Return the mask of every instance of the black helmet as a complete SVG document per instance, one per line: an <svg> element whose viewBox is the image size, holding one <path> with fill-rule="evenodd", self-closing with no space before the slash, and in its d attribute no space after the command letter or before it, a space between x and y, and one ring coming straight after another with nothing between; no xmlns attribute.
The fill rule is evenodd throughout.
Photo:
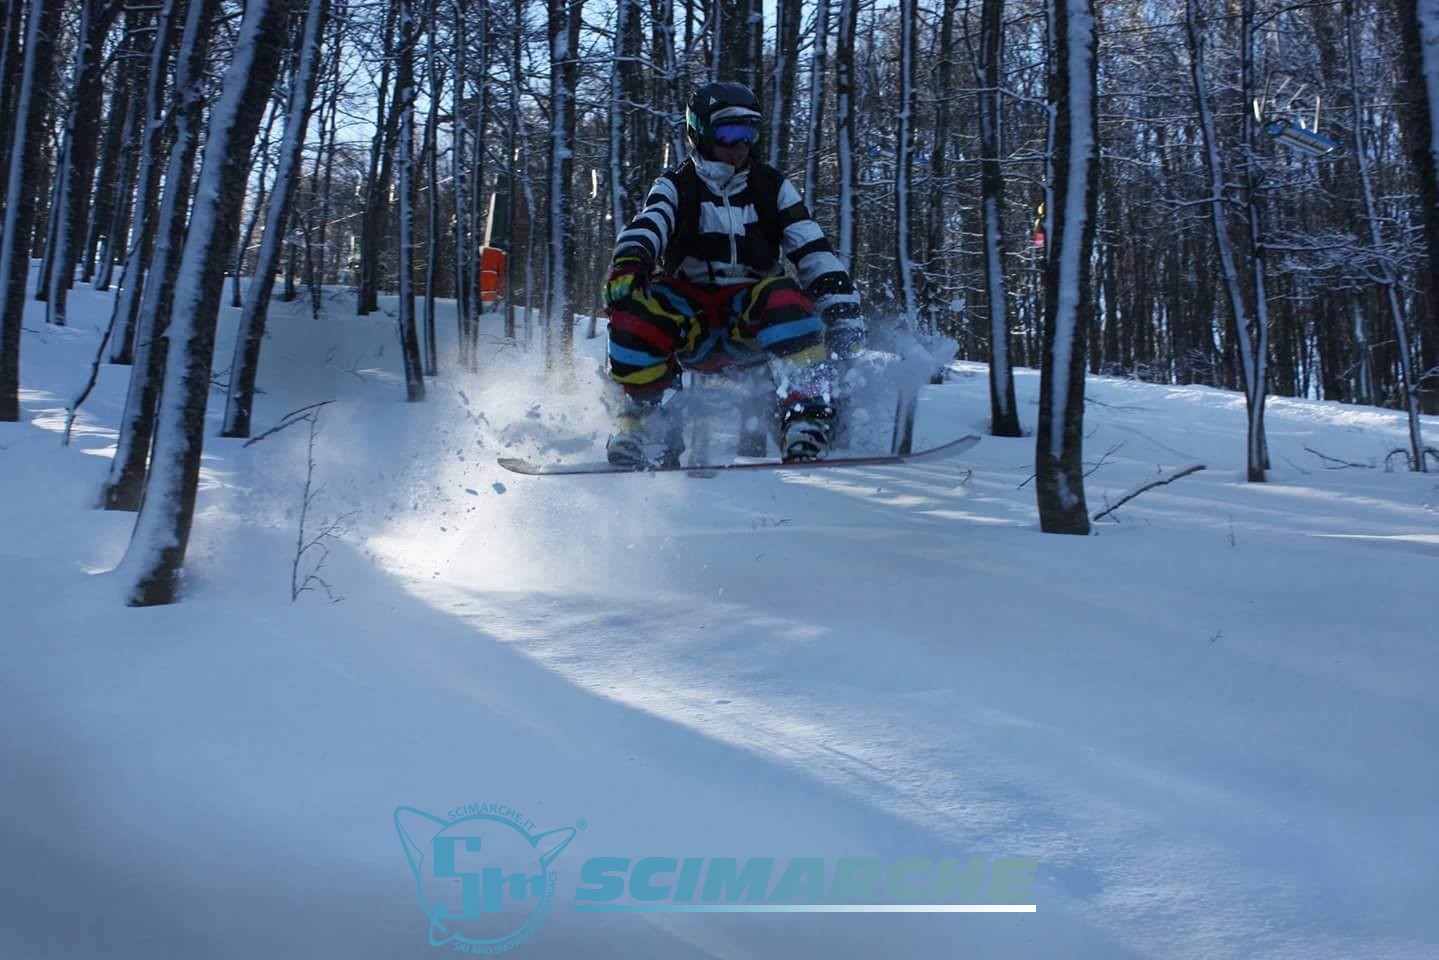
<svg viewBox="0 0 1439 960"><path fill-rule="evenodd" d="M732 82L711 82L698 88L689 101L686 120L687 136L694 147L703 151L715 142L717 129L734 128L723 132L735 133L737 139L746 139L751 142L757 138L759 125L762 118L759 101L753 91L743 84ZM747 137L743 135L743 127L754 131ZM720 139L725 139L722 132Z"/></svg>

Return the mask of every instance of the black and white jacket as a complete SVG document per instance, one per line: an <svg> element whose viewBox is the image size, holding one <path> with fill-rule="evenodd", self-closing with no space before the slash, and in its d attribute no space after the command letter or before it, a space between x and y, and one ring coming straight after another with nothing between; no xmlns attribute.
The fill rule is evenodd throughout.
<svg viewBox="0 0 1439 960"><path fill-rule="evenodd" d="M613 257L637 255L665 272L699 284L718 285L756 280L783 273L781 253L793 264L799 282L821 313L838 304L850 305L847 311L857 313L859 300L855 286L791 181L773 168L754 161L740 171L723 162L706 160L693 154L684 163L658 177L650 191L643 209L619 235Z"/></svg>

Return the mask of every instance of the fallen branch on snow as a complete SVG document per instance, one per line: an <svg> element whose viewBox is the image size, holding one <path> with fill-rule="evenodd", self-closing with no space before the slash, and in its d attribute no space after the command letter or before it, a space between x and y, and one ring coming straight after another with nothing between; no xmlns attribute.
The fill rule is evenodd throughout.
<svg viewBox="0 0 1439 960"><path fill-rule="evenodd" d="M1281 455L1281 459L1285 460L1285 462L1289 464L1301 473L1307 476L1312 475L1311 471L1306 470L1290 459Z"/></svg>
<svg viewBox="0 0 1439 960"><path fill-rule="evenodd" d="M1089 396L1084 397L1086 403L1090 403L1113 410L1124 412L1146 412L1147 408L1135 405L1111 404Z"/></svg>
<svg viewBox="0 0 1439 960"><path fill-rule="evenodd" d="M1416 469L1411 451L1405 448L1395 448L1385 457L1384 464L1385 472L1393 472L1392 461L1395 456L1402 456L1410 471ZM1425 447L1423 453L1426 461L1431 458L1439 464L1439 451L1432 447Z"/></svg>
<svg viewBox="0 0 1439 960"><path fill-rule="evenodd" d="M1351 468L1372 469L1373 465L1347 461L1324 454L1306 445L1304 449L1308 452L1320 458L1325 464L1325 469L1342 469Z"/></svg>
<svg viewBox="0 0 1439 960"><path fill-rule="evenodd" d="M1116 510L1121 506L1148 490L1171 483L1178 479L1206 469L1206 464L1196 463L1179 469L1167 475L1160 476L1137 487L1123 495L1118 501L1095 514L1091 520L1097 521Z"/></svg>

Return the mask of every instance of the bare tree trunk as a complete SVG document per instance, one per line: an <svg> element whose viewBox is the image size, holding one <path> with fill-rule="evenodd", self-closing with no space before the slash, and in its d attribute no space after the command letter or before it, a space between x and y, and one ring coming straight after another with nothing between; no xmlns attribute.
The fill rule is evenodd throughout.
<svg viewBox="0 0 1439 960"><path fill-rule="evenodd" d="M1245 159L1245 188L1244 195L1250 244L1251 279L1254 297L1252 365L1249 378L1248 479L1252 482L1264 482L1269 464L1264 417L1268 388L1269 334L1270 330L1263 218L1259 189L1264 175L1258 161L1255 140L1257 121L1251 109L1242 112L1242 152ZM1242 0L1241 27L1241 103L1252 103L1257 92L1254 74L1255 23L1255 0Z"/></svg>
<svg viewBox="0 0 1439 960"><path fill-rule="evenodd" d="M898 129L896 139L895 178L895 238L896 288L899 294L902 314L902 326L913 327L919 326L919 298L915 281L913 257L911 250L911 199L913 117L915 101L914 62L918 13L915 0L897 0L897 11L900 23Z"/></svg>
<svg viewBox="0 0 1439 960"><path fill-rule="evenodd" d="M978 69L981 166L981 200L984 236L985 285L989 324L989 377L991 408L991 430L994 436L1017 437L1022 435L1017 409L1010 346L1008 296L1004 266L1004 230L1005 188L1001 163L1003 144L1000 90L1003 74L1002 65L1004 0L984 0L982 8L982 31Z"/></svg>
<svg viewBox="0 0 1439 960"><path fill-rule="evenodd" d="M335 162L340 100L343 90L341 71L345 46L343 42L342 26L348 19L348 7L345 0L336 0L330 23L337 26L330 41L334 51L327 68L327 86L320 121L321 143L316 158L313 181L319 184L315 215L318 253L318 263L310 280L311 284L313 309L318 313L322 286L333 278L331 263L336 259L330 256L329 236L333 174Z"/></svg>
<svg viewBox="0 0 1439 960"><path fill-rule="evenodd" d="M9 141L12 145L3 230L0 234L0 422L17 422L20 418L19 395L20 346L26 286L29 270L29 243L42 158L36 146L44 136L45 105L53 82L54 37L59 23L59 4L46 0L30 0L27 14L23 64Z"/></svg>
<svg viewBox="0 0 1439 960"><path fill-rule="evenodd" d="M836 253L847 271L854 273L857 253L858 181L855 134L857 81L855 69L855 42L858 23L858 0L839 0L838 15L838 33L836 51L836 125L839 175L838 196L839 211Z"/></svg>
<svg viewBox="0 0 1439 960"><path fill-rule="evenodd" d="M667 167L678 163L685 153L683 109L679 101L680 92L683 88L675 44L674 4L669 0L651 0L652 56L654 64L651 102L659 114L659 133L654 148L654 171L662 164ZM660 156L659 145L665 144L667 156ZM651 183L655 176L647 176L642 182Z"/></svg>
<svg viewBox="0 0 1439 960"><path fill-rule="evenodd" d="M395 53L394 34L394 0L387 0L384 33L385 56L382 64L377 99L377 115L372 143L366 194L360 241L361 245L358 283L357 314L366 315L378 310L379 262L384 243L386 214L388 203L390 155L394 140L394 107L388 109L390 66Z"/></svg>
<svg viewBox="0 0 1439 960"><path fill-rule="evenodd" d="M274 124L281 112L283 106L276 100L269 113L269 117L261 133L259 145L256 152L259 160L258 185L254 204L236 248L234 264L231 274L232 281L230 307L240 308L243 302L241 294L240 283L246 253L253 239L254 232L265 210L268 178L271 156L271 137Z"/></svg>
<svg viewBox="0 0 1439 960"><path fill-rule="evenodd" d="M25 13L29 5L19 0L7 0L4 7L3 34L0 38L0 117L11 118L16 116L16 101L20 92L23 58L21 42L25 29ZM0 218L3 218L8 200L4 187L8 185L13 131L10 120L0 123L0 162Z"/></svg>
<svg viewBox="0 0 1439 960"><path fill-rule="evenodd" d="M106 250L107 260L113 247L111 239L128 227L127 216L121 212L129 207L121 191L133 191L133 171L135 167L129 146L135 142L135 133L144 75L143 66L147 61L142 45L142 36L149 35L153 17L152 10L126 10L122 40L117 50L116 82L100 150L93 209L84 243L82 280L90 281L96 278L97 267L104 275L95 281L96 290L108 290L110 264L97 262L102 247Z"/></svg>
<svg viewBox="0 0 1439 960"><path fill-rule="evenodd" d="M519 192L513 179L518 176L525 202L526 247L523 259L525 300L524 299L526 340L527 347L533 334L533 305L535 285L534 271L536 242L538 234L537 221L539 206L535 196L530 175L530 148L524 115L521 109L519 86L512 82L510 86L511 126L517 141L511 148L512 171L518 166L518 171L512 175L510 195L512 203L517 205ZM513 0L514 27L511 37L511 76L516 77L524 75L523 42L520 24L524 21L527 0ZM516 288L514 281L518 272L517 257L511 256L508 260L507 289L513 292ZM544 350L547 360L551 350L549 335L551 324L542 319L544 334ZM518 218L512 215L510 222L515 224Z"/></svg>
<svg viewBox="0 0 1439 960"><path fill-rule="evenodd" d="M1186 0L1186 28L1189 47L1191 72L1204 147L1205 165L1210 194L1207 198L1218 258L1232 313L1249 416L1248 467L1250 480L1263 480L1263 457L1255 452L1262 450L1262 394L1256 397L1257 365L1264 361L1256 356L1257 350L1250 328L1263 325L1252 321L1241 284L1228 226L1225 190L1226 175L1221 159L1204 66L1204 36L1196 10L1197 0ZM1244 0L1247 10L1250 0Z"/></svg>
<svg viewBox="0 0 1439 960"><path fill-rule="evenodd" d="M56 173L52 222L52 241L47 250L46 261L48 272L42 270L42 280L47 284L47 320L57 326L66 324L68 293L73 284L79 245L85 234L90 216L90 188L96 161L102 91L101 84L102 57L105 39L119 7L102 0L84 0L72 70L74 87L73 101L66 117L61 167Z"/></svg>
<svg viewBox="0 0 1439 960"><path fill-rule="evenodd" d="M1053 0L1054 35L1051 39L1058 61L1052 98L1056 116L1054 209L1050 214L1054 229L1049 236L1054 247L1046 273L1044 350L1036 441L1036 491L1042 531L1052 533L1088 534L1089 522L1084 494L1082 457L1085 360L1085 340L1093 309L1090 278L1098 179L1097 39L1092 0Z"/></svg>
<svg viewBox="0 0 1439 960"><path fill-rule="evenodd" d="M755 80L756 66L754 60L750 0L711 0L711 14L714 31L714 78L742 82L754 89L757 85Z"/></svg>
<svg viewBox="0 0 1439 960"><path fill-rule="evenodd" d="M396 108L398 123L397 191L399 196L399 235L398 244L399 298L398 321L406 388L406 400L413 402L424 400L425 390L415 314L414 265L414 167L413 150L415 130L414 115L415 100L414 57L418 33L412 10L412 0L399 0L399 41L396 86Z"/></svg>
<svg viewBox="0 0 1439 960"><path fill-rule="evenodd" d="M954 259L946 241L949 212L948 195L951 188L948 161L948 148L951 135L951 98L948 93L953 87L954 39L954 21L958 0L943 0L940 16L935 89L938 93L934 107L934 142L930 157L929 201L925 219L925 260L930 276L930 299L943 332L957 335L957 324L964 322L964 315L952 307L957 292L953 281Z"/></svg>
<svg viewBox="0 0 1439 960"><path fill-rule="evenodd" d="M778 0L775 4L775 21L776 42L770 94L771 106L769 113L770 126L768 152L770 165L784 172L788 172L790 138L800 30L803 7L801 0ZM823 44L823 36L816 35L814 41L818 46Z"/></svg>
<svg viewBox="0 0 1439 960"><path fill-rule="evenodd" d="M558 369L566 379L572 375L574 330L571 283L575 273L576 256L572 205L573 145L576 125L575 95L578 81L578 43L582 0L549 0L549 35L552 58L550 81L551 112L551 136L549 162L549 246L546 315L557 336L558 356L552 358L551 369Z"/></svg>
<svg viewBox="0 0 1439 960"><path fill-rule="evenodd" d="M135 327L140 316L140 302L150 261L159 214L156 204L160 193L160 146L165 133L164 94L171 52L182 23L189 23L190 3L199 4L201 0L165 0L155 27L155 39L150 51L150 71L145 82L145 100L141 115L142 136L138 148L140 168L135 176L135 212L131 219L130 242L125 249L125 265L119 276L119 291L109 326L109 362L120 364L133 363L135 347ZM191 71L182 58L177 84Z"/></svg>
<svg viewBox="0 0 1439 960"><path fill-rule="evenodd" d="M197 496L215 333L226 262L236 240L250 150L277 75L285 42L290 0L249 0L231 61L211 116L202 168L174 296L163 401L159 410L154 463L130 544L117 570L128 589L128 604L136 606L172 603L177 597Z"/></svg>
<svg viewBox="0 0 1439 960"><path fill-rule="evenodd" d="M110 363L131 364L135 354L137 321L148 268L152 266L152 249L159 219L157 207L160 179L160 150L165 131L164 94L171 50L183 23L189 23L189 6L201 4L201 0L164 0L157 22L155 39L151 51L146 93L141 122L143 133L138 149L137 193L129 241L111 323ZM186 60L182 58L179 70L189 77Z"/></svg>
<svg viewBox="0 0 1439 960"><path fill-rule="evenodd" d="M830 15L830 0L816 0L812 30L813 46L810 68L809 86L809 116L806 134L803 180L804 200L812 211L815 206L815 193L818 176L818 166L823 125L825 84L828 65L828 38Z"/></svg>
<svg viewBox="0 0 1439 960"><path fill-rule="evenodd" d="M426 210L426 256L423 324L425 335L424 374L435 377L438 372L436 336L436 284L439 261L439 218L438 129L439 106L443 79L439 66L436 48L438 21L435 8L435 0L428 0L427 7L428 41L427 48L427 61L429 109L425 128L425 150L428 187ZM462 254L457 250L457 258Z"/></svg>
<svg viewBox="0 0 1439 960"><path fill-rule="evenodd" d="M626 58L624 44L629 34L628 23L639 15L634 0L619 0L617 8L612 62L610 68L610 105L608 123L608 154L607 158L611 216L614 234L620 232L628 221L625 158L624 149L628 112L625 108L621 66Z"/></svg>
<svg viewBox="0 0 1439 960"><path fill-rule="evenodd" d="M478 20L480 36L480 57L475 94L472 98L474 142L469 164L470 219L468 224L470 241L465 247L470 281L469 296L473 304L479 294L477 282L481 272L481 245L488 243L485 220L487 205L480 204L480 198L486 196L488 160L488 130L490 123L490 91L489 80L491 65L489 42L490 32L490 15L488 3L482 3ZM466 348L473 369L478 369L480 329L478 315L483 307L475 303L471 309L470 322L466 330ZM507 314L510 335L513 334L512 314Z"/></svg>
<svg viewBox="0 0 1439 960"><path fill-rule="evenodd" d="M1413 388L1410 369L1411 355L1404 315L1399 302L1398 281L1390 258L1386 254L1381 235L1364 132L1363 99L1360 82L1360 55L1356 32L1357 11L1354 0L1345 0L1344 7L1346 44L1353 115L1353 143L1370 243L1378 264L1379 281L1384 290L1385 300L1395 333L1398 361L1397 365L1400 391L1408 417L1411 470L1427 472L1426 457L1421 425L1418 393Z"/></svg>
<svg viewBox="0 0 1439 960"><path fill-rule="evenodd" d="M619 71L620 95L624 103L625 114L623 124L628 133L621 165L623 173L623 190L627 198L643 197L652 181L662 172L657 117L643 109L646 105L646 94L644 54L643 9L642 0L627 0L629 15L623 24L624 34L620 50L623 57ZM614 233L618 234L621 224L616 221Z"/></svg>
<svg viewBox="0 0 1439 960"><path fill-rule="evenodd" d="M96 262L93 269L94 289L100 292L109 291L113 277L116 258L123 255L134 212L134 196L137 188L136 179L139 163L138 151L143 134L142 130L144 102L140 89L140 80L132 82L121 138L118 170L112 178L102 177L99 185L107 194L104 215L97 204L97 248L94 252Z"/></svg>
<svg viewBox="0 0 1439 960"><path fill-rule="evenodd" d="M1403 87L1405 103L1400 126L1418 179L1428 268L1424 272L1423 308L1418 322L1421 374L1413 388L1420 391L1419 398L1425 413L1439 413L1439 0L1399 0L1395 5L1399 13L1403 46Z"/></svg>
<svg viewBox="0 0 1439 960"><path fill-rule="evenodd" d="M454 47L453 53L455 74L451 96L451 113L454 121L450 157L450 175L454 189L454 227L452 239L455 250L455 285L458 361L461 369L476 370L476 359L471 353L468 332L470 326L476 322L471 250L478 244L473 236L474 208L479 200L466 185L467 155L470 138L463 120L466 84L470 69L467 55L468 43L465 27L470 15L468 0L451 0Z"/></svg>
<svg viewBox="0 0 1439 960"><path fill-rule="evenodd" d="M180 66L176 78L178 101L173 112L178 124L167 165L164 196L160 208L157 238L139 306L132 371L115 452L103 491L104 507L111 510L137 510L140 506L155 423L155 412L165 371L167 334L188 220L184 214L190 199L193 168L202 128L204 102L203 75L210 34L220 0L191 0L178 53ZM218 281L223 283L223 266L218 272Z"/></svg>
<svg viewBox="0 0 1439 960"><path fill-rule="evenodd" d="M260 356L280 253L287 236L290 212L301 169L304 140L309 123L321 57L320 44L328 11L328 0L308 0L299 53L285 109L286 119L277 170L251 289L243 310L237 332L221 435L227 437L248 437Z"/></svg>

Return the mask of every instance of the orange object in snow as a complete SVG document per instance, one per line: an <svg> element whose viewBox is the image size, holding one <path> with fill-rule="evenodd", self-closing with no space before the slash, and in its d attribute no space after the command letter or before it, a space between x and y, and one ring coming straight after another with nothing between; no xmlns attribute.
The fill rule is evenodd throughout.
<svg viewBox="0 0 1439 960"><path fill-rule="evenodd" d="M481 248L480 261L479 288L481 302L487 304L496 303L502 299L507 257L506 252L496 247L486 246Z"/></svg>

